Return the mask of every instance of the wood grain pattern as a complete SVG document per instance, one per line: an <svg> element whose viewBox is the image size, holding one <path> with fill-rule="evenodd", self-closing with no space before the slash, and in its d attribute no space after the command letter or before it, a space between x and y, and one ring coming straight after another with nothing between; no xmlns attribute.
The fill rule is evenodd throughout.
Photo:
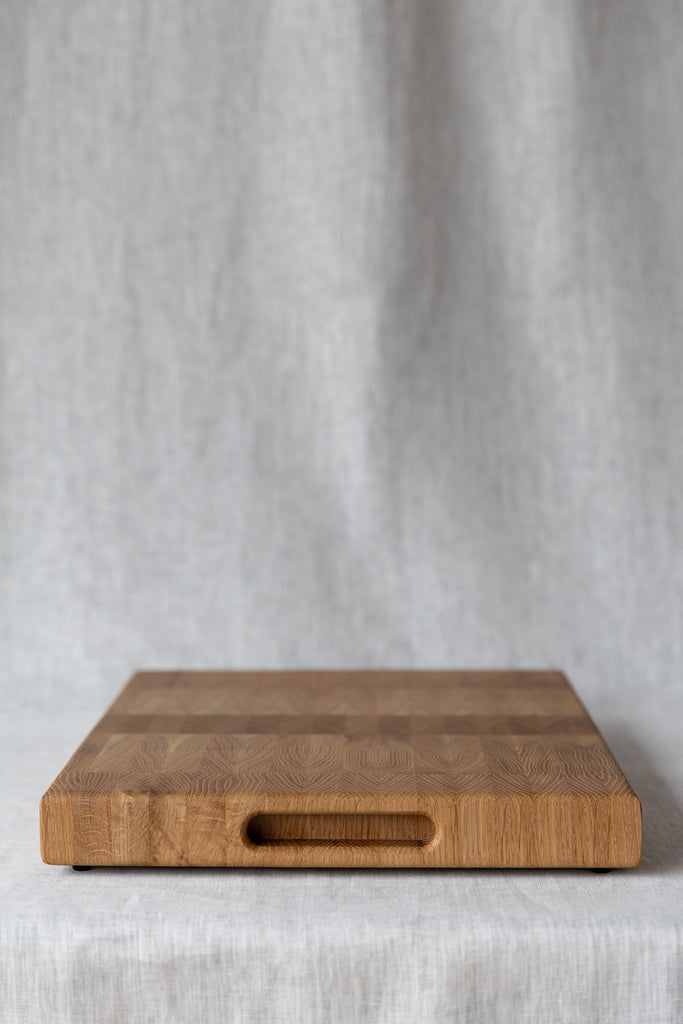
<svg viewBox="0 0 683 1024"><path fill-rule="evenodd" d="M640 862L641 804L563 673L551 671L419 671L195 672L141 672L133 677L40 801L41 853L46 863L87 865L405 867L626 867Z"/></svg>

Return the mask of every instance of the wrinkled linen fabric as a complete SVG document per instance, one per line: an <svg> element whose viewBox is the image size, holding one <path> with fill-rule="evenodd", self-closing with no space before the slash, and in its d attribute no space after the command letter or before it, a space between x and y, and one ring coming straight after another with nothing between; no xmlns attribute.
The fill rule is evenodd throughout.
<svg viewBox="0 0 683 1024"><path fill-rule="evenodd" d="M314 2L7 0L0 9L0 672L8 727L5 807L0 1020L254 1020L681 1021L681 760L671 720L682 708L683 610L683 23L674 5L625 2ZM575 873L70 873L38 863L36 800L134 668L161 667L562 667L611 739L644 803L647 854L642 869L602 878Z"/></svg>
<svg viewBox="0 0 683 1024"><path fill-rule="evenodd" d="M683 809L683 760L680 756L681 699L661 708L653 704L631 719L623 710L604 714L599 724L644 805L644 855L639 868L599 874L584 870L405 870L93 869L86 873L40 863L37 805L43 789L93 723L92 714L64 712L50 718L19 710L0 719L0 762L6 825L0 833L0 1021L99 1024L142 1021L326 1024L414 1024L416 1020L453 1024L586 1024L678 1024L683 1018Z"/></svg>

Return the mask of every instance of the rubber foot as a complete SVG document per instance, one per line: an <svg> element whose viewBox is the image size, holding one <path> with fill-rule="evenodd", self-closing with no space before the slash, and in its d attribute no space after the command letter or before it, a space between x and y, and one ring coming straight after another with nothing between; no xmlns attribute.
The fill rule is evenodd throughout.
<svg viewBox="0 0 683 1024"><path fill-rule="evenodd" d="M75 871L84 871L91 870L91 866L87 866L73 865L72 868Z"/></svg>

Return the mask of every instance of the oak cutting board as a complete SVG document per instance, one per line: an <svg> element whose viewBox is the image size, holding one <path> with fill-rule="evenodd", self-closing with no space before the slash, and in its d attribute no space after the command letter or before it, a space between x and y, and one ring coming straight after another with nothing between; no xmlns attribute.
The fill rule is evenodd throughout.
<svg viewBox="0 0 683 1024"><path fill-rule="evenodd" d="M628 867L639 863L641 847L641 804L567 679L557 671L381 671L203 672L139 672L130 681L42 798L40 809L41 853L46 863L78 865L360 867Z"/></svg>

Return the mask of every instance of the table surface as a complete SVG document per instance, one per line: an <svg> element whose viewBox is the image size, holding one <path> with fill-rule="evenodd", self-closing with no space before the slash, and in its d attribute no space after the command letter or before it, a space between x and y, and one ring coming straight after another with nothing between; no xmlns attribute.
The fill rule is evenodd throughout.
<svg viewBox="0 0 683 1024"><path fill-rule="evenodd" d="M35 713L5 714L0 721L6 827L1 832L0 927L3 1021L229 1021L367 1022L459 1021L670 1022L683 1020L683 765L679 736L683 697L642 707L592 708L593 716L643 804L643 858L639 868L598 875L581 870L397 871L102 868L83 873L41 863L38 839L38 803L42 792L98 717L97 709L36 719Z"/></svg>

